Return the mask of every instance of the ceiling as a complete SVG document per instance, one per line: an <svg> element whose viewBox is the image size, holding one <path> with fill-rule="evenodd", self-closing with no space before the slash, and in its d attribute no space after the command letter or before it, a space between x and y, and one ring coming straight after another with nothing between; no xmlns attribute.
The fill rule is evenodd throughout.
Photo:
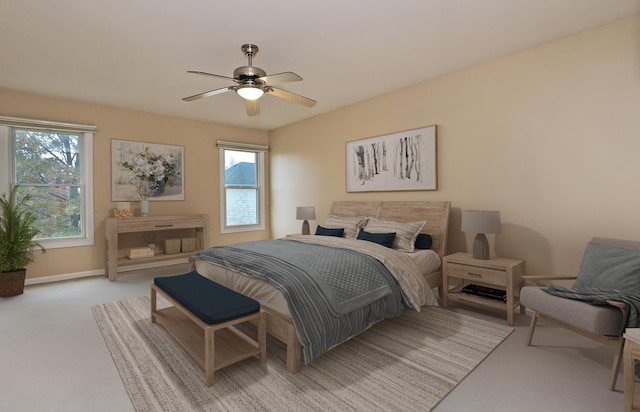
<svg viewBox="0 0 640 412"><path fill-rule="evenodd" d="M240 2L206 0L0 0L0 87L115 106L258 129L269 130L424 81L457 70L640 13L640 0L398 0L394 1L346 0L244 0ZM316 107L308 108L268 95L261 98L261 115L250 117L246 115L244 100L232 92L186 103L181 98L232 84L223 79L189 74L186 70L196 70L231 76L235 67L247 65L247 61L240 48L243 43L255 43L260 49L252 63L270 74L291 70L303 77L305 81L278 85L286 90L318 100Z"/></svg>

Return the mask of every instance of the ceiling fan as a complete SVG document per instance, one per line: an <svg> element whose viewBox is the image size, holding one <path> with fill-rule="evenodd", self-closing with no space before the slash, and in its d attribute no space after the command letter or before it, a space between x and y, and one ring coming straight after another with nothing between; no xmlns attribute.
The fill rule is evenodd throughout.
<svg viewBox="0 0 640 412"><path fill-rule="evenodd" d="M292 72L285 72L271 75L267 75L265 71L258 67L252 66L252 59L257 53L259 49L256 45L250 44L245 44L240 48L248 59L248 65L236 68L233 73L233 77L224 76L200 71L187 71L191 73L215 77L231 80L237 84L235 85L212 90L191 96L183 98L184 101L190 101L223 93L230 91L234 91L246 100L247 115L252 116L260 114L260 108L258 99L264 94L268 94L303 105L308 107L312 107L316 104L315 100L272 86L274 84L303 80L300 76Z"/></svg>

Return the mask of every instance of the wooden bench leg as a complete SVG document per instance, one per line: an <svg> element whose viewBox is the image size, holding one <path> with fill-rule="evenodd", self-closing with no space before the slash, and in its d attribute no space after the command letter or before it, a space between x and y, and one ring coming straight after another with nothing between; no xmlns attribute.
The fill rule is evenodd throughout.
<svg viewBox="0 0 640 412"><path fill-rule="evenodd" d="M205 383L207 387L213 386L214 382L214 368L215 340L215 329L211 328L206 328L204 332L205 336L205 363L204 367L205 371Z"/></svg>
<svg viewBox="0 0 640 412"><path fill-rule="evenodd" d="M260 311L260 316L258 330L258 343L260 350L260 363L266 363L267 358L266 351L267 347L266 342L267 338L266 329L267 329L266 324L266 313L262 308Z"/></svg>

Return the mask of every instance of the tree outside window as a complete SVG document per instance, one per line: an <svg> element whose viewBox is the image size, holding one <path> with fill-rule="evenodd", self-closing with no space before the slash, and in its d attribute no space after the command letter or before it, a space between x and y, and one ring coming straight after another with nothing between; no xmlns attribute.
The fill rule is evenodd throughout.
<svg viewBox="0 0 640 412"><path fill-rule="evenodd" d="M81 135L58 132L15 128L13 132L15 184L19 185L18 194L20 198L30 193L32 199L29 206L38 217L37 226L40 233L37 237L42 239L68 237L83 237L82 212L83 208L81 160Z"/></svg>

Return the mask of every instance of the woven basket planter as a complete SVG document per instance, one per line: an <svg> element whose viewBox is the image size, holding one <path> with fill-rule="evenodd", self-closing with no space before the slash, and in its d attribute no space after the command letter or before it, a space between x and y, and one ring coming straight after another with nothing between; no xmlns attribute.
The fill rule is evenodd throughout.
<svg viewBox="0 0 640 412"><path fill-rule="evenodd" d="M26 269L21 270L13 272L4 272L0 273L0 297L8 297L15 296L23 294L26 274Z"/></svg>

